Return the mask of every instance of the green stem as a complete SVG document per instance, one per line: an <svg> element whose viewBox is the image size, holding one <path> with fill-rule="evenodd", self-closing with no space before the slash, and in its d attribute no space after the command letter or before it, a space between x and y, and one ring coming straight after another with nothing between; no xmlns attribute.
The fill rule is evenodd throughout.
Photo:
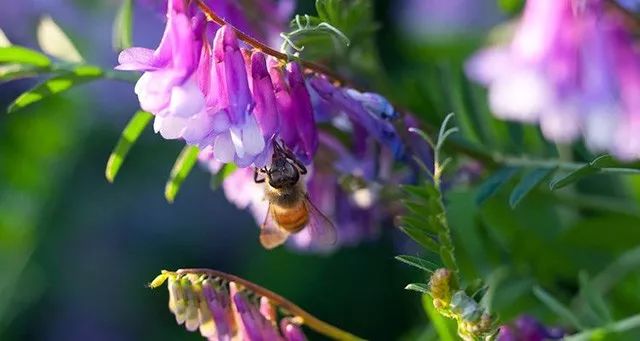
<svg viewBox="0 0 640 341"><path fill-rule="evenodd" d="M635 315L606 326L598 328L588 330L574 335L568 336L563 339L566 341L576 341L589 340L600 339L604 340L606 336L612 333L618 333L626 331L637 328L640 328L640 315Z"/></svg>
<svg viewBox="0 0 640 341"><path fill-rule="evenodd" d="M207 269L181 269L176 271L177 274L185 274L189 273L200 274L206 274L215 277L219 277L237 283L258 294L266 297L278 306L287 310L293 315L302 319L303 324L317 332L337 340L354 341L365 340L329 324L315 317L298 306L279 295L265 288L236 276L215 270Z"/></svg>

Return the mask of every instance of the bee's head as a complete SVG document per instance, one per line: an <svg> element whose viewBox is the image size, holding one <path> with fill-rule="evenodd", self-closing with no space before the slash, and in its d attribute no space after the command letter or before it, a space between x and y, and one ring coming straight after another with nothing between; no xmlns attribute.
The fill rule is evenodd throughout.
<svg viewBox="0 0 640 341"><path fill-rule="evenodd" d="M268 169L267 174L269 185L275 188L280 188L295 185L299 180L300 175L299 171L296 167L286 156L280 149L276 147L273 155L271 167Z"/></svg>

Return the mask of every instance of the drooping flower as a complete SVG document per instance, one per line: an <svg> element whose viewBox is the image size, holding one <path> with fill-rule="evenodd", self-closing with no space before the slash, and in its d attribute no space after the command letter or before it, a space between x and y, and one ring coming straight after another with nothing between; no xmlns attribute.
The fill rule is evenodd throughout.
<svg viewBox="0 0 640 341"><path fill-rule="evenodd" d="M573 141L582 135L588 147L595 151L607 151L624 160L640 159L640 136L637 132L640 127L640 113L636 94L640 86L640 53L635 49L630 33L617 13L605 11L603 0L584 2L569 0L532 0L527 2L521 22L510 44L487 49L476 54L467 64L466 70L469 77L487 86L490 105L495 115L501 118L539 124L546 137L556 142L566 143Z"/></svg>
<svg viewBox="0 0 640 341"><path fill-rule="evenodd" d="M317 76L310 79L310 84L313 89L339 113L347 116L350 121L352 126L359 126L363 128L367 134L375 139L384 146L391 149L393 154L397 159L401 158L404 151L404 147L400 138L397 132L392 124L389 120L396 117L392 107L379 95L371 95L361 94L355 91L335 86L324 77Z"/></svg>
<svg viewBox="0 0 640 341"><path fill-rule="evenodd" d="M254 113L255 103L250 92L244 57L241 52L237 38L232 28L228 26L223 26L218 30L214 39L214 69L215 77L212 83L216 85L217 101L213 106L214 115L222 117L216 121L221 122L221 132L213 138L213 153L218 160L224 163L234 162L241 167L249 166L265 148L265 139Z"/></svg>
<svg viewBox="0 0 640 341"><path fill-rule="evenodd" d="M207 57L203 39L206 22L203 15L191 16L183 0L169 0L167 10L167 23L161 42L156 50L137 47L126 49L119 56L119 64L115 69L126 70L135 70L144 72L135 86L135 92L138 96L142 109L155 114L154 129L168 139L185 138L188 142L197 143L208 134L209 118L205 110L205 95L198 80L203 77L199 73L199 64L206 65Z"/></svg>
<svg viewBox="0 0 640 341"><path fill-rule="evenodd" d="M186 269L174 272L164 271L151 282L150 287L155 289L168 281L169 297L169 309L175 316L178 324L184 324L187 330L192 331L199 329L202 336L210 340L227 341L231 340L264 341L280 340L295 341L307 340L301 328L303 324L334 339L346 338L357 339L355 336L320 321L285 299L257 285L240 278L217 271L206 269Z"/></svg>

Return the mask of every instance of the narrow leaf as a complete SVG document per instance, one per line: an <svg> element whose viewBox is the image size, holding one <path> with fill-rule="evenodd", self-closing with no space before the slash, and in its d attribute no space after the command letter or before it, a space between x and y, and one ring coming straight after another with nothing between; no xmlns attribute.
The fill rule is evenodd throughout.
<svg viewBox="0 0 640 341"><path fill-rule="evenodd" d="M48 67L51 63L50 59L45 55L39 52L26 48L18 46L10 46L8 47L0 47L0 63L8 63L27 64L39 67Z"/></svg>
<svg viewBox="0 0 640 341"><path fill-rule="evenodd" d="M401 255L394 258L404 263L415 267L423 270L427 272L431 273L440 267L438 264L429 261L418 257L406 255Z"/></svg>
<svg viewBox="0 0 640 341"><path fill-rule="evenodd" d="M580 292L582 299L586 302L588 306L591 310L597 317L599 319L598 324L602 325L613 322L611 313L608 308L602 295L595 290L586 272L582 271L579 275L580 288Z"/></svg>
<svg viewBox="0 0 640 341"><path fill-rule="evenodd" d="M112 41L113 47L117 52L132 46L132 33L133 11L132 0L123 0L115 19L113 25Z"/></svg>
<svg viewBox="0 0 640 341"><path fill-rule="evenodd" d="M526 173L512 191L509 199L509 203L511 208L515 208L520 202L529 193L543 181L551 175L555 170L555 168L538 168Z"/></svg>
<svg viewBox="0 0 640 341"><path fill-rule="evenodd" d="M38 44L44 52L49 54L64 61L75 63L79 63L84 60L70 39L58 25L54 21L50 16L44 16L40 21L37 30L37 36Z"/></svg>
<svg viewBox="0 0 640 341"><path fill-rule="evenodd" d="M411 290L419 292L424 294L428 294L429 292L428 287L426 284L422 283L412 283L405 286L404 290Z"/></svg>
<svg viewBox="0 0 640 341"><path fill-rule="evenodd" d="M221 169L215 174L213 174L211 180L210 185L213 190L215 190L219 188L227 177L237 170L237 166L233 163L228 163L223 165Z"/></svg>
<svg viewBox="0 0 640 341"><path fill-rule="evenodd" d="M93 66L79 66L72 72L51 78L37 85L33 88L22 94L8 107L8 112L13 112L29 105L49 96L60 93L76 85L88 82L100 78L103 74L100 68Z"/></svg>
<svg viewBox="0 0 640 341"><path fill-rule="evenodd" d="M582 178L599 172L600 169L606 167L610 166L614 164L612 156L606 154L598 157L593 160L584 166L567 174L563 176L558 177L551 181L550 186L550 190L555 190L569 185L577 181Z"/></svg>
<svg viewBox="0 0 640 341"><path fill-rule="evenodd" d="M43 68L25 64L11 64L0 66L0 81L4 82L18 79L25 78L34 77L40 74L45 73L51 71L47 68Z"/></svg>
<svg viewBox="0 0 640 341"><path fill-rule="evenodd" d="M197 160L199 149L194 146L185 146L177 158L171 171L170 177L165 187L165 197L168 202L172 203L174 200L183 182L186 178L195 164Z"/></svg>
<svg viewBox="0 0 640 341"><path fill-rule="evenodd" d="M108 160L105 172L105 176L109 182L113 182L121 166L129 151L151 119L153 115L144 111L137 111L128 123L122 132L120 137Z"/></svg>
<svg viewBox="0 0 640 341"><path fill-rule="evenodd" d="M488 199L494 195L497 191L517 173L518 168L506 167L499 170L492 175L479 186L478 191L476 197L476 203L479 205L483 203Z"/></svg>
<svg viewBox="0 0 640 341"><path fill-rule="evenodd" d="M436 253L440 252L439 251L439 246L434 239L433 239L426 233L421 229L415 227L409 226L401 226L400 229L407 234L407 235L426 249Z"/></svg>
<svg viewBox="0 0 640 341"><path fill-rule="evenodd" d="M576 329L581 330L585 328L574 313L570 311L567 307L539 286L535 286L533 289L533 292L537 298L547 306L551 310L559 316L564 318L573 325Z"/></svg>

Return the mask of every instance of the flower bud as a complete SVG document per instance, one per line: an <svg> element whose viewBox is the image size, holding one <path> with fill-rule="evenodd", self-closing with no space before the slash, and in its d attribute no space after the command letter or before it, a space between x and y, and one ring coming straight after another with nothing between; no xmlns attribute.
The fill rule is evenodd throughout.
<svg viewBox="0 0 640 341"><path fill-rule="evenodd" d="M433 301L434 306L439 309L445 309L449 304L451 300L451 280L452 272L445 268L440 268L433 273L430 279L429 283L429 287Z"/></svg>

